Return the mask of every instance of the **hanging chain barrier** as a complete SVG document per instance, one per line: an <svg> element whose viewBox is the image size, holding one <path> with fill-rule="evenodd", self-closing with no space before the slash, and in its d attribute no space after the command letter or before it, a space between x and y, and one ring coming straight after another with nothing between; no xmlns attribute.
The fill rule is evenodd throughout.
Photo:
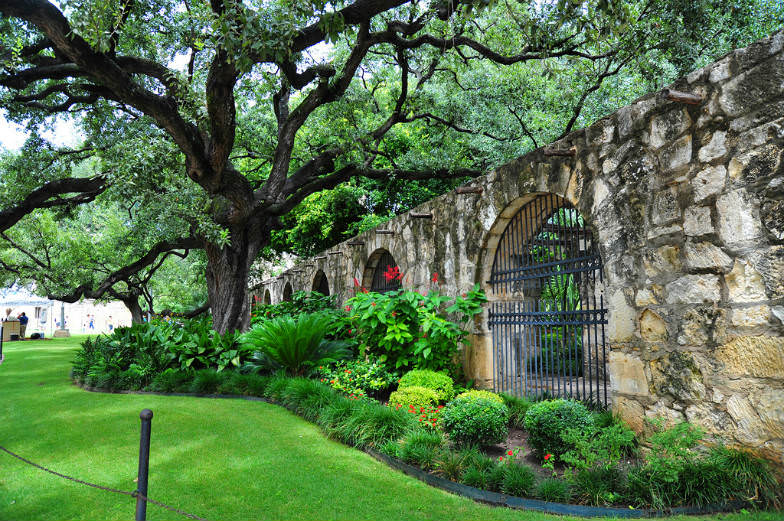
<svg viewBox="0 0 784 521"><path fill-rule="evenodd" d="M146 475L140 480L145 490L126 491L89 482L52 470L27 459L20 455L13 452L0 445L0 450L17 459L31 466L61 478L83 485L105 491L130 497L137 499L136 519L144 519L146 512L146 504L150 503L170 511L198 521L207 521L207 520L194 514L179 509L170 505L152 499L146 496ZM149 411L149 417L147 421L148 428L146 441L149 448L149 420L152 416L152 412L146 409L142 412L142 444L145 443L144 435L145 411ZM144 466L145 474L147 464L140 459L140 467ZM144 504L144 508L139 506ZM141 511L142 517L139 517Z"/></svg>

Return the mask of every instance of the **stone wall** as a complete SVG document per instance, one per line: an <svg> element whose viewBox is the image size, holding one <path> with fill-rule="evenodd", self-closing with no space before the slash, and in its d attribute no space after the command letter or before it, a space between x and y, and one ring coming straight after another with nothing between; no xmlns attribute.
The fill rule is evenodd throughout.
<svg viewBox="0 0 784 521"><path fill-rule="evenodd" d="M645 417L694 421L731 444L746 446L784 466L784 50L784 32L780 32L675 81L671 89L701 96L697 105L673 101L662 92L649 95L552 145L547 150L575 150L575 154L558 156L540 148L473 181L470 186L482 188L481 193L448 193L299 265L253 289L257 296L279 302L288 283L294 291L312 289L318 270L326 275L330 292L345 299L351 296L354 277L369 286L367 264L380 249L390 251L405 274L404 285L418 289L429 288L432 272L439 272L444 293L462 293L479 282L492 301L503 297L492 293L488 281L496 245L511 217L536 194L555 193L577 207L598 242L603 260L603 284L598 289L610 313L605 329L612 404L637 431L645 428ZM464 353L466 370L485 386L492 386L492 342L486 314L476 321L471 345ZM414 217L432 213L432 218Z"/></svg>

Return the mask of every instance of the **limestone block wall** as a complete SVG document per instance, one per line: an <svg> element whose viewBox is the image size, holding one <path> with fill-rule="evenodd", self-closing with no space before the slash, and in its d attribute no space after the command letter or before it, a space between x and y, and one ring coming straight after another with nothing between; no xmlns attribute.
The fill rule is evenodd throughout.
<svg viewBox="0 0 784 521"><path fill-rule="evenodd" d="M538 149L471 182L476 193L450 192L302 263L253 289L257 297L278 303L286 291L313 290L324 272L330 293L349 299L356 279L369 287L368 267L381 249L389 251L405 274L404 286L427 290L433 271L439 274L444 292L457 295L479 282L491 300L500 299L487 284L498 239L517 210L537 194L554 193L568 200L582 215L598 243L603 260L603 283L597 288L610 312L605 330L612 405L636 430L643 430L645 417L663 417L669 422L688 419L730 443L748 447L784 466L784 49L784 32L777 33L675 82L669 89L699 95L697 105L670 100L663 92L651 94L544 149ZM492 342L486 314L478 319L464 357L467 373L486 386L492 386ZM552 155L548 150L573 150L574 155Z"/></svg>

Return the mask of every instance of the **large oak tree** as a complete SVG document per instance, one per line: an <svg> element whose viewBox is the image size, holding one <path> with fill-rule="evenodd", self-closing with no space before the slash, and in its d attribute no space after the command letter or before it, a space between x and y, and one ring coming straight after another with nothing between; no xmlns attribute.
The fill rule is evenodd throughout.
<svg viewBox="0 0 784 521"><path fill-rule="evenodd" d="M195 1L139 0L73 0L53 4L45 0L0 0L2 102L10 116L34 126L62 113L77 114L88 141L118 182L144 182L137 172L123 166L129 153L148 147L174 146L171 159L179 162L181 175L202 192L193 205L201 212L200 222L190 222L181 237L194 237L207 256L206 281L216 331L243 329L249 320L246 293L249 268L286 215L309 195L354 178L412 180L464 178L479 173L491 156L477 157L442 136L479 135L500 143L534 138L523 110L510 107L516 129L470 129L460 123L459 113L471 109L436 100L428 86L438 81L448 99L448 84L466 87L464 74L480 64L507 67L540 62L542 77L561 67L582 71L564 126L553 137L567 134L577 124L588 97L627 65L658 54L692 62L718 41L736 38L735 28L749 23L759 5L724 1L524 2L407 2L400 0ZM414 131L426 141L439 134L446 146L400 152L399 137ZM87 198L101 187L84 190Z"/></svg>

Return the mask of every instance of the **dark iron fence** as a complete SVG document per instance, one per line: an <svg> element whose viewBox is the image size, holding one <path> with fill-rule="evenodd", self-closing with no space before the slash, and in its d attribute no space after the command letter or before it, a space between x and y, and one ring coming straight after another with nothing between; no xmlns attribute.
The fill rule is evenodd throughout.
<svg viewBox="0 0 784 521"><path fill-rule="evenodd" d="M495 301L489 307L489 322L493 341L494 387L496 391L534 398L546 396L575 398L597 407L608 405L604 327L607 322L607 311L601 291L602 273L602 260L591 233L578 213L568 202L552 194L539 195L523 206L507 225L496 250L490 281Z"/></svg>

